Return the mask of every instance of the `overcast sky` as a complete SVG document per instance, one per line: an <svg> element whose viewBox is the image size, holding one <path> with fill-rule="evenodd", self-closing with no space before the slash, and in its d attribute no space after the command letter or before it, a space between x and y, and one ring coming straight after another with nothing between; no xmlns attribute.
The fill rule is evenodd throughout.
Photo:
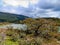
<svg viewBox="0 0 60 45"><path fill-rule="evenodd" d="M59 17L60 19L60 0L0 0L0 12L7 12L12 13L25 15L31 17Z"/></svg>

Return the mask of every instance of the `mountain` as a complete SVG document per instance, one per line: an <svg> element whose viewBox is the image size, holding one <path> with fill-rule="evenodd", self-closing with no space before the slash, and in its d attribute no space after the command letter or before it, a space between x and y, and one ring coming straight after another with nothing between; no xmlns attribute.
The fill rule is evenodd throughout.
<svg viewBox="0 0 60 45"><path fill-rule="evenodd" d="M8 13L2 12L0 12L0 22L9 21L7 22L12 22L20 20L24 20L25 19L30 17L28 17L23 15L15 14Z"/></svg>

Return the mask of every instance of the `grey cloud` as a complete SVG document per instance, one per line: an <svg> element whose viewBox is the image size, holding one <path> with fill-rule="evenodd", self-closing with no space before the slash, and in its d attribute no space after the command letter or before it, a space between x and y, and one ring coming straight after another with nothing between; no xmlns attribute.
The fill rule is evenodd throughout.
<svg viewBox="0 0 60 45"><path fill-rule="evenodd" d="M47 2L47 0L42 0L36 5L40 8L45 9L53 9L53 11L60 11L60 0L55 0L56 2L55 3L53 2L54 0L50 0L50 2Z"/></svg>
<svg viewBox="0 0 60 45"><path fill-rule="evenodd" d="M10 10L12 10L13 9L16 10L16 12L17 14L21 14L27 16L35 18L35 17L51 17L51 16L57 16L57 17L60 17L60 13L53 14L51 15L51 12L57 12L60 11L60 3L59 2L60 2L60 0L57 1L56 3L52 2L52 0L50 0L50 2L47 2L47 0L40 0L38 3L38 4L35 4L33 5L31 3L28 8L25 8L26 7L18 6L18 7L13 7L13 6L11 6L10 5L4 8L4 7L1 6L0 9L5 9L8 10L8 13L9 11L11 12ZM48 12L48 10L52 10L50 12ZM37 9L38 7L39 9ZM2 10L3 11L3 10ZM49 13L50 13L50 14ZM57 15L58 14L58 15Z"/></svg>

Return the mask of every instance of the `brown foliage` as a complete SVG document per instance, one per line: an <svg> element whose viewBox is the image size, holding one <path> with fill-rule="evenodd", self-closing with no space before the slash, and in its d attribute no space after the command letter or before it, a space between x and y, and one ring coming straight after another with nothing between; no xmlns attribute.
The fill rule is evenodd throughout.
<svg viewBox="0 0 60 45"><path fill-rule="evenodd" d="M40 18L41 19L37 18L39 19L33 19L29 18L27 19L21 22L23 22L23 23L28 25L28 29L27 29L29 33L30 30L31 34L34 34L35 36L39 36L38 35L43 37L47 39L48 39L55 36L54 34L56 34L58 30L56 29L58 29L56 25L58 24L54 21L51 21L46 19Z"/></svg>

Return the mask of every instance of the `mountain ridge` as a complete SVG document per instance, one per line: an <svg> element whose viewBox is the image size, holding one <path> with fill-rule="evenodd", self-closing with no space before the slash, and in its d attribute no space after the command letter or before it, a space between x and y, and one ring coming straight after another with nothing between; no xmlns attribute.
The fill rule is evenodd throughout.
<svg viewBox="0 0 60 45"><path fill-rule="evenodd" d="M5 22L3 21L13 22L19 20L24 20L26 18L30 18L26 16L20 14L19 16L19 14L15 14L3 12L0 12L0 23L1 21Z"/></svg>

